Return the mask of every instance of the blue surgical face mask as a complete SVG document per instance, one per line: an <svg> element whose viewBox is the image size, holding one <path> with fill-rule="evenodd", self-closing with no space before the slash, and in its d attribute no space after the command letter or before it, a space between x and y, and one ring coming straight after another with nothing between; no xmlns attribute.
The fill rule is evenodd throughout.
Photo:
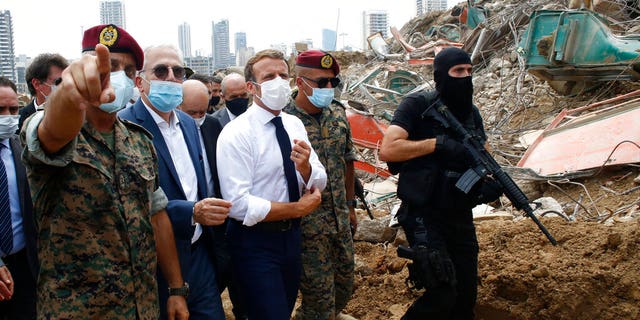
<svg viewBox="0 0 640 320"><path fill-rule="evenodd" d="M18 121L21 115L0 115L0 140L6 139L10 137L15 133L18 128Z"/></svg>
<svg viewBox="0 0 640 320"><path fill-rule="evenodd" d="M318 108L324 108L330 105L333 100L334 96L334 88L312 88L312 96L307 95L302 89L303 92L308 98L311 103ZM308 86L308 84L304 78L301 79L304 81Z"/></svg>
<svg viewBox="0 0 640 320"><path fill-rule="evenodd" d="M127 77L124 71L117 71L115 72L111 72L110 77L111 86L114 88L115 93L115 97L114 101L100 105L99 108L104 111L108 113L112 113L116 112L125 107L127 103L133 96L134 81Z"/></svg>
<svg viewBox="0 0 640 320"><path fill-rule="evenodd" d="M162 112L169 112L175 109L183 101L182 90L182 84L170 81L150 80L150 91L147 95L149 100L155 108Z"/></svg>

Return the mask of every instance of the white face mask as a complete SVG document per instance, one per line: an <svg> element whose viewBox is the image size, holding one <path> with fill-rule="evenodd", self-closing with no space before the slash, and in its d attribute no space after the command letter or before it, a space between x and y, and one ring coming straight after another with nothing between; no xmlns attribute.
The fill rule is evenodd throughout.
<svg viewBox="0 0 640 320"><path fill-rule="evenodd" d="M282 110L287 104L289 100L291 92L291 89L288 81L279 77L264 82L260 84L255 83L261 87L261 96L256 95L256 97L262 101L269 109L274 110Z"/></svg>
<svg viewBox="0 0 640 320"><path fill-rule="evenodd" d="M205 116L198 118L194 118L194 119L196 123L199 127L203 124L206 118L206 114Z"/></svg>
<svg viewBox="0 0 640 320"><path fill-rule="evenodd" d="M40 89L40 91L44 97L45 101L57 90L57 85L53 84L54 85L51 85L44 83L45 85L49 86L51 90L49 95L45 95Z"/></svg>
<svg viewBox="0 0 640 320"><path fill-rule="evenodd" d="M10 137L15 133L18 128L18 124L20 115L0 115L0 140L6 139Z"/></svg>

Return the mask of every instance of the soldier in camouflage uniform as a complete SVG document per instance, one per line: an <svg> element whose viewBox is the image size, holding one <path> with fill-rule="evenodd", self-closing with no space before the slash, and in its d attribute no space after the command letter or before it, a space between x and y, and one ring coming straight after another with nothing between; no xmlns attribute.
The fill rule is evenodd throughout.
<svg viewBox="0 0 640 320"><path fill-rule="evenodd" d="M113 25L102 25L86 30L83 42L84 49L96 55L87 54L64 70L58 89L49 99L46 113L38 112L26 121L20 136L25 149L23 154L34 203L34 211L38 233L38 255L40 266L37 308L39 319L158 319L159 313L156 278L156 262L176 287L183 285L170 221L165 210L167 199L163 191L158 187L156 154L149 134L139 126L120 121L114 112L125 106L132 92L132 78L142 65L143 53L135 40L122 29ZM167 308L174 319L188 319L185 297L174 295Z"/></svg>
<svg viewBox="0 0 640 320"><path fill-rule="evenodd" d="M353 319L339 312L347 305L353 291L354 257L351 230L357 226L354 207L354 155L350 128L344 108L339 102L333 99L335 86L339 85L339 65L330 54L317 50L310 50L300 54L296 60L296 83L299 90L294 90L290 104L286 107L285 111L300 118L305 126L312 146L317 153L327 173L327 186L322 193L322 204L309 215L302 218L301 224L303 237L302 250L303 272L301 282L302 304L296 312L296 319Z"/></svg>

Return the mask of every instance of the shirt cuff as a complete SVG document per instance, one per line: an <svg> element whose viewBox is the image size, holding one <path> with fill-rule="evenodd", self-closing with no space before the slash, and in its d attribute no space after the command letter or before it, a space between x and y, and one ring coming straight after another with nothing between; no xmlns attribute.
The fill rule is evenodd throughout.
<svg viewBox="0 0 640 320"><path fill-rule="evenodd" d="M256 197L252 197L251 201L251 205L247 207L246 213L243 220L243 224L247 226L252 226L264 220L271 209L271 202L265 199L260 198Z"/></svg>
<svg viewBox="0 0 640 320"><path fill-rule="evenodd" d="M312 190L310 189L314 188L318 189L322 191L326 186L326 177L323 173L323 172L324 171L317 167L312 167L311 172L308 183L303 186L308 190Z"/></svg>

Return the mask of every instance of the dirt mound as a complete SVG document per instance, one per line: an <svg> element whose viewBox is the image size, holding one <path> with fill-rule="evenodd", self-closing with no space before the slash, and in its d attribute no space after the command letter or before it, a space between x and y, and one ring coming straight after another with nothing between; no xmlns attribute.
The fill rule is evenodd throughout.
<svg viewBox="0 0 640 320"><path fill-rule="evenodd" d="M477 319L505 320L532 319L638 319L640 315L640 266L637 262L640 258L640 223L617 223L611 226L587 222L567 222L558 218L545 218L541 220L559 241L557 246L552 246L529 219L517 222L493 221L479 222L477 226L480 247L479 266L479 295L476 309ZM394 247L363 242L357 242L356 253L359 266L356 278L356 291L346 311L361 320L374 319L399 319L406 309L420 294L407 288L404 282L407 276L407 268L401 268L407 261L396 256Z"/></svg>

